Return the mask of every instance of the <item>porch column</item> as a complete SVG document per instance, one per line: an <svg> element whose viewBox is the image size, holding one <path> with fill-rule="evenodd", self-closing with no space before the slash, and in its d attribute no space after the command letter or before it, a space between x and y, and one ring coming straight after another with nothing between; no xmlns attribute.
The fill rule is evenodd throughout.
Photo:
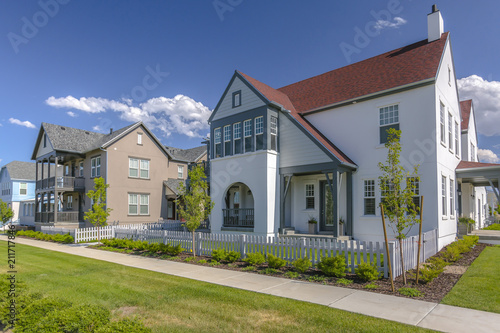
<svg viewBox="0 0 500 333"><path fill-rule="evenodd" d="M280 210L280 233L283 233L283 229L285 228L285 219L286 203L286 199L289 188L291 181L293 175L289 174L290 175L280 175L280 187L281 191ZM286 179L284 178L289 177Z"/></svg>
<svg viewBox="0 0 500 333"><path fill-rule="evenodd" d="M488 181L493 190L494 193L497 199L498 205L500 205L500 176L497 180L498 184L498 188L495 187L492 179L488 179Z"/></svg>
<svg viewBox="0 0 500 333"><path fill-rule="evenodd" d="M346 196L347 194L346 203L347 207L346 208L347 214L345 224L346 222L345 229L345 230L348 236L352 236L353 234L353 223L352 219L353 211L353 202L352 181L352 172L346 172L346 181L347 191Z"/></svg>
<svg viewBox="0 0 500 333"><path fill-rule="evenodd" d="M337 190L338 186L338 178L339 180L338 171L336 170L332 170L332 179L329 178L328 171L324 171L325 176L332 195L332 200L333 208L332 206L334 220L333 222L334 228L333 235L334 237L338 237L338 222L339 218L338 213L338 194Z"/></svg>
<svg viewBox="0 0 500 333"><path fill-rule="evenodd" d="M58 158L56 155L54 166L55 164L54 181L54 222L57 222L57 217L59 202L59 193L57 189L57 172ZM50 167L49 165L49 169L50 171Z"/></svg>
<svg viewBox="0 0 500 333"><path fill-rule="evenodd" d="M41 187L43 190L44 186L44 180L43 182L44 178L44 160L42 160L41 163L41 183L42 185Z"/></svg>

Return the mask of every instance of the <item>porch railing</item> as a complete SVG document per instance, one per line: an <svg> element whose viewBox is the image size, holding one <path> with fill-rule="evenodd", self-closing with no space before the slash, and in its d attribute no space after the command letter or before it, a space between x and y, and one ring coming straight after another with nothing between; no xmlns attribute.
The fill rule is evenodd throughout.
<svg viewBox="0 0 500 333"><path fill-rule="evenodd" d="M253 228L254 226L254 208L239 208L237 209L223 209L223 227L232 227Z"/></svg>
<svg viewBox="0 0 500 333"><path fill-rule="evenodd" d="M42 179L37 181L36 185L36 189L39 190L48 189L52 189L56 187L61 189L65 189L70 191L73 190L80 190L84 191L85 187L85 178L81 177L76 177L61 176L57 177L53 177Z"/></svg>
<svg viewBox="0 0 500 333"><path fill-rule="evenodd" d="M37 212L35 215L35 222L55 222L54 219L54 214L57 214L57 222L79 222L83 220L83 214L77 211L68 211L64 212L56 212L58 213L50 212Z"/></svg>

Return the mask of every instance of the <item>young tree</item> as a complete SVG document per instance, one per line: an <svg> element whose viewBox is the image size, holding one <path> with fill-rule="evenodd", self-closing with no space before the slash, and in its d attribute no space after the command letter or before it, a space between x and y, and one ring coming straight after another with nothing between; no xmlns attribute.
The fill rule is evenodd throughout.
<svg viewBox="0 0 500 333"><path fill-rule="evenodd" d="M92 203L92 207L84 214L84 219L88 221L93 225L98 228L98 241L100 244L100 227L107 225L107 220L112 210L111 208L106 208L106 191L108 187L109 189L109 184L106 184L103 178L99 177L94 179L94 190L90 190L86 195L90 198Z"/></svg>
<svg viewBox="0 0 500 333"><path fill-rule="evenodd" d="M192 248L193 256L196 257L195 248L195 231L200 225L201 221L207 219L212 209L214 204L208 194L208 184L205 179L206 178L203 165L197 165L188 172L189 186L188 188L182 183L179 185L180 197L175 201L178 206L178 213L181 218L185 220L185 225L192 234Z"/></svg>
<svg viewBox="0 0 500 333"><path fill-rule="evenodd" d="M6 224L14 215L14 214L13 210L9 207L7 203L6 203L0 199L0 221L2 222L2 226Z"/></svg>
<svg viewBox="0 0 500 333"><path fill-rule="evenodd" d="M389 224L399 242L401 262L404 284L406 284L406 275L404 261L402 244L412 226L419 222L417 216L419 209L413 201L416 187L415 183L419 182L418 171L418 164L413 171L413 177L400 163L401 145L400 141L401 131L392 128L388 130L388 140L385 145L388 150L386 164L380 163L378 165L383 174L379 178L379 184L383 196L381 204L389 221Z"/></svg>

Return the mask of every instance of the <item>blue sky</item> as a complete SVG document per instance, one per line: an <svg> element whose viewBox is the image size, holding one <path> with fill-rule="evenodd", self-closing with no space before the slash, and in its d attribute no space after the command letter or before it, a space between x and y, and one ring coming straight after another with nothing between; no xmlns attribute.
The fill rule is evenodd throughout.
<svg viewBox="0 0 500 333"><path fill-rule="evenodd" d="M197 146L208 132L207 119L236 69L276 88L427 38L427 16L434 2L441 11L445 22L445 31L450 31L461 98L473 98L475 102L482 161L500 162L500 63L497 58L500 53L500 3L494 0L458 1L397 0L371 1L221 0L192 1L112 0L106 1L48 0L34 1L2 0L0 6L0 97L2 104L0 118L0 166L16 159L29 162L41 121L102 132L120 128L138 120L143 120L165 144L185 148ZM342 51L341 45L355 45L356 30L377 24L379 34L366 40L350 55Z"/></svg>

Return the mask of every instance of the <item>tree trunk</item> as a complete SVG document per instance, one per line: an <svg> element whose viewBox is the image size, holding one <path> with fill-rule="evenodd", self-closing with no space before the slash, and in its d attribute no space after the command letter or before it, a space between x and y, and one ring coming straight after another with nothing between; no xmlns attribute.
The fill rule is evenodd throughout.
<svg viewBox="0 0 500 333"><path fill-rule="evenodd" d="M196 257L195 248L195 233L196 232L192 231L192 247L193 257Z"/></svg>
<svg viewBox="0 0 500 333"><path fill-rule="evenodd" d="M403 278L403 282L405 286L407 283L405 268L404 264L403 249L403 243L401 237L399 240L400 252L401 263Z"/></svg>

